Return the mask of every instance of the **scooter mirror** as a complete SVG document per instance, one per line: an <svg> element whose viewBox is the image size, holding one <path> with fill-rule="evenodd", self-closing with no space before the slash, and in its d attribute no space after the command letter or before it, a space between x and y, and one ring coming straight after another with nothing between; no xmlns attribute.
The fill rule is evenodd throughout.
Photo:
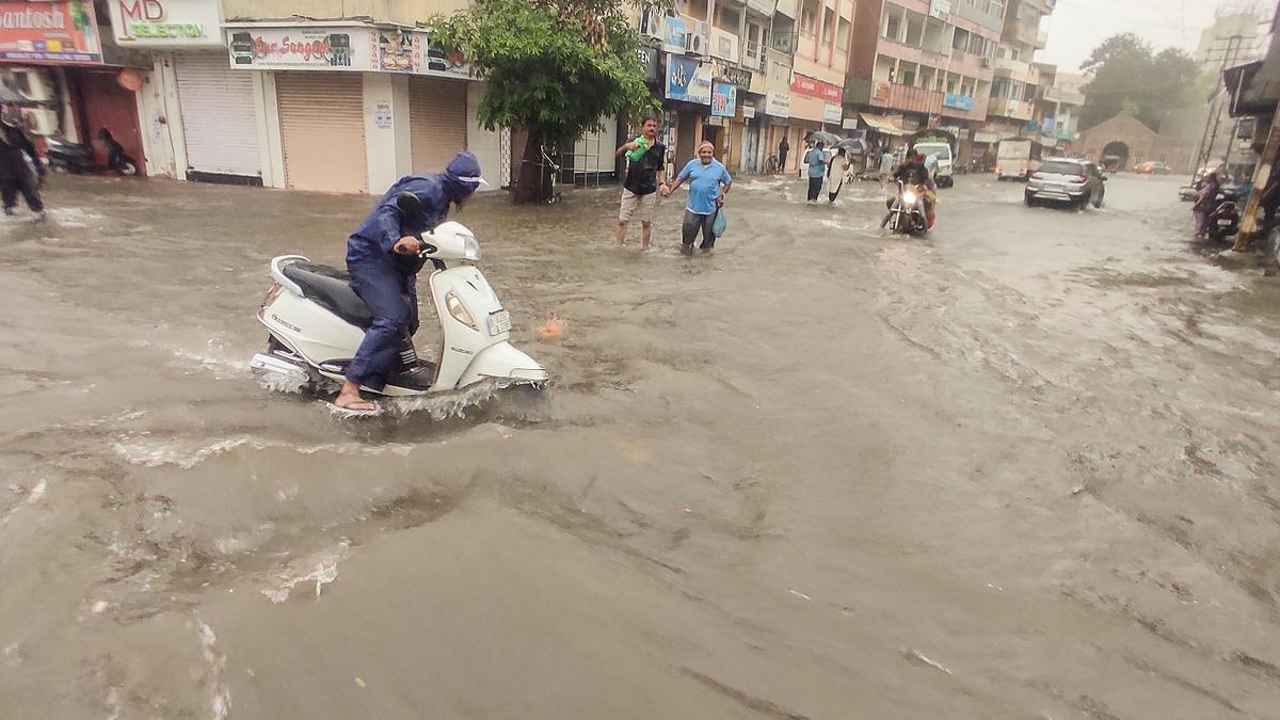
<svg viewBox="0 0 1280 720"><path fill-rule="evenodd" d="M396 204L401 213L407 216L415 216L423 211L422 204L416 195L410 192L405 191L398 194L396 200Z"/></svg>

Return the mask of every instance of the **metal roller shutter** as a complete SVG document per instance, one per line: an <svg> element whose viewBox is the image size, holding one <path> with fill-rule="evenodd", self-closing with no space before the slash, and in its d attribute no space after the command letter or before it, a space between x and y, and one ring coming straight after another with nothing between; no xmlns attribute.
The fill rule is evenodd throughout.
<svg viewBox="0 0 1280 720"><path fill-rule="evenodd" d="M188 173L261 177L261 170L252 72L230 69L225 51L208 52L185 52L177 54L175 66L187 153Z"/></svg>
<svg viewBox="0 0 1280 720"><path fill-rule="evenodd" d="M357 73L300 71L276 73L278 109L286 172L286 184L290 189L335 192L366 192L368 172L363 111L363 77Z"/></svg>
<svg viewBox="0 0 1280 720"><path fill-rule="evenodd" d="M467 82L427 77L410 77L410 124L412 165L414 173L441 172L456 153L466 148L467 136Z"/></svg>

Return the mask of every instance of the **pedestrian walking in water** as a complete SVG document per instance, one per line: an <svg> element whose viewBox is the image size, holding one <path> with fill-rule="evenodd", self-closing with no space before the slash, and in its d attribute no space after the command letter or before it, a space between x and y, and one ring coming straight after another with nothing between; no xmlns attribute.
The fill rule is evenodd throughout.
<svg viewBox="0 0 1280 720"><path fill-rule="evenodd" d="M39 192L39 185L45 171L33 144L21 126L21 116L16 107L11 106L0 109L0 195L3 201L3 213L12 216L20 193L28 207L42 221L45 217L45 207Z"/></svg>
<svg viewBox="0 0 1280 720"><path fill-rule="evenodd" d="M1205 178L1193 206L1193 215L1195 222L1195 239L1204 239L1208 231L1208 220L1210 214L1216 206L1219 189L1219 177L1217 172L1210 172Z"/></svg>
<svg viewBox="0 0 1280 720"><path fill-rule="evenodd" d="M784 134L778 149L778 171L785 174L790 147L786 135Z"/></svg>
<svg viewBox="0 0 1280 720"><path fill-rule="evenodd" d="M823 142L819 141L806 155L805 160L808 170L809 183L808 192L808 202L812 203L817 201L821 193L827 162Z"/></svg>
<svg viewBox="0 0 1280 720"><path fill-rule="evenodd" d="M687 163L665 194L669 195L688 180L690 184L688 201L682 225L682 243L681 252L687 255L692 254L694 241L701 231L702 239L700 248L704 254L713 250L716 238L714 231L715 219L732 185L732 178L724 165L714 158L714 145L710 142L705 141L699 146L698 157Z"/></svg>
<svg viewBox="0 0 1280 720"><path fill-rule="evenodd" d="M827 183L829 202L833 204L837 198L849 173L850 163L845 147L837 148L837 153L832 159L827 172Z"/></svg>
<svg viewBox="0 0 1280 720"><path fill-rule="evenodd" d="M615 154L619 156L626 154L628 165L623 186L617 228L617 241L619 245L625 244L628 223L637 213L642 227L641 251L648 250L651 243L652 220L657 206L660 190L666 188L664 166L666 147L657 140L658 122L653 118L647 118L643 123L641 136L621 146Z"/></svg>
<svg viewBox="0 0 1280 720"><path fill-rule="evenodd" d="M808 177L808 168L807 166L809 154L812 149L812 145L807 137L803 142L802 153L799 158L798 167L798 177L803 178Z"/></svg>

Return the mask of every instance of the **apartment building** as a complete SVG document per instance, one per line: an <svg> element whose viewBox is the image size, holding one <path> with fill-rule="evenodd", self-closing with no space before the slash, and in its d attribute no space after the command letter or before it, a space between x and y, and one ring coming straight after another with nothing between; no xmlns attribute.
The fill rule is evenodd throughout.
<svg viewBox="0 0 1280 720"><path fill-rule="evenodd" d="M1004 0L863 0L856 8L851 52L845 81L845 126L862 128L887 143L923 128L942 127L957 135L962 162L968 157L973 128L982 124L987 117L994 73L994 59L1001 36L1006 8Z"/></svg>
<svg viewBox="0 0 1280 720"><path fill-rule="evenodd" d="M1047 32L1041 29L1041 19L1053 12L1056 0L1008 0L1003 29L999 45L996 50L994 74L988 111L988 121L983 129L983 139L990 142L1013 137L1038 137L1041 131L1036 118L1037 103L1041 93L1040 67L1035 63L1035 53L1047 45Z"/></svg>
<svg viewBox="0 0 1280 720"><path fill-rule="evenodd" d="M1036 67L1040 80L1034 119L1040 133L1041 145L1058 148L1063 153L1069 153L1078 136L1078 121L1086 99L1081 89L1086 82L1082 75L1060 72L1055 65L1038 63Z"/></svg>

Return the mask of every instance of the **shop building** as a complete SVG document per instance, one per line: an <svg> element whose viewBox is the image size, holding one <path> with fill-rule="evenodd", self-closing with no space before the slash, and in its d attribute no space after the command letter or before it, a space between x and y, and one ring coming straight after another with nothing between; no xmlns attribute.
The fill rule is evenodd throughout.
<svg viewBox="0 0 1280 720"><path fill-rule="evenodd" d="M37 138L56 136L93 145L99 165L107 163L103 146L94 140L100 131L107 130L144 173L148 162L138 104L141 91L149 78L146 60L112 41L110 27L92 2L51 0L39 2L0 2L0 81L26 99L28 105L21 110L28 130Z"/></svg>
<svg viewBox="0 0 1280 720"><path fill-rule="evenodd" d="M853 0L799 0L799 14L791 86L791 115L793 128L798 130L801 138L814 130L838 130L842 126L844 83L852 41Z"/></svg>

